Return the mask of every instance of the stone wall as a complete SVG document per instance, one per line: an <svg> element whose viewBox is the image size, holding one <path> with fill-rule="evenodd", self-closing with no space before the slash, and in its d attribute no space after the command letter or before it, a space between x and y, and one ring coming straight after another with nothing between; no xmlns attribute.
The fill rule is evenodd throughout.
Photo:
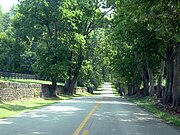
<svg viewBox="0 0 180 135"><path fill-rule="evenodd" d="M85 87L78 87L75 89L75 93L82 93L87 92L87 88Z"/></svg>
<svg viewBox="0 0 180 135"><path fill-rule="evenodd" d="M30 84L20 83L10 82L8 83L0 82L0 101L8 101L24 99L31 98L43 97L47 97L49 94L49 90L51 86L52 85L40 84ZM78 87L75 89L75 93L80 93L87 92L87 89L84 87ZM64 90L63 86L58 85L57 88L57 95L62 94L64 94Z"/></svg>
<svg viewBox="0 0 180 135"><path fill-rule="evenodd" d="M27 98L35 98L40 96L41 94L41 90L42 86L39 84L33 84L17 83L11 82L7 83L1 82L0 85L0 100L5 101L17 100Z"/></svg>

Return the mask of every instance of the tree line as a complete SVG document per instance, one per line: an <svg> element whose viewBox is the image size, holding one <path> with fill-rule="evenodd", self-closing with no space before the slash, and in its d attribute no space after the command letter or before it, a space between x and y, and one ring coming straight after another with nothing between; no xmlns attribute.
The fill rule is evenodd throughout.
<svg viewBox="0 0 180 135"><path fill-rule="evenodd" d="M103 37L98 35L105 33L101 30L106 24L106 19L105 17L108 11L102 11L101 8L106 7L104 1L94 0L20 0L18 5L14 6L9 13L3 13L1 9L0 12L0 70L5 71L31 73L35 73L41 76L45 76L52 81L52 84L49 97L56 96L56 92L57 80L65 80L64 90L68 93L74 94L74 88L77 82L80 86L84 86L96 88L106 76L105 64L103 54L99 55L103 48L99 41Z"/></svg>
<svg viewBox="0 0 180 135"><path fill-rule="evenodd" d="M145 96L154 96L158 98L162 103L167 104L171 104L175 107L180 105L180 37L179 33L180 19L179 13L180 11L180 2L176 0L153 0L149 1L145 0L118 0L114 1L109 1L110 4L114 6L114 14L110 26L107 30L108 33L111 32L108 39L109 44L114 48L113 58L111 64L113 68L113 75L116 81L116 85L122 93L123 89L128 89L128 95L132 95L137 94Z"/></svg>

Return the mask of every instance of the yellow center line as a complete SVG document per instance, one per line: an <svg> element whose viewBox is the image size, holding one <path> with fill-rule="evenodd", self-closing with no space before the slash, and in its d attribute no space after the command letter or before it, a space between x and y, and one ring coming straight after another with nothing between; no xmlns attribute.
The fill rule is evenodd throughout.
<svg viewBox="0 0 180 135"><path fill-rule="evenodd" d="M89 130L85 130L82 135L88 135L89 134Z"/></svg>
<svg viewBox="0 0 180 135"><path fill-rule="evenodd" d="M79 135L79 134L85 125L88 121L92 115L98 108L100 104L100 102L97 102L93 108L85 118L81 123L78 128L77 128L73 134L74 135ZM98 101L102 101L104 99L102 98ZM87 135L89 133L86 134L82 134L84 135ZM87 131L85 132L86 133ZM88 132L89 132L90 131L88 131Z"/></svg>

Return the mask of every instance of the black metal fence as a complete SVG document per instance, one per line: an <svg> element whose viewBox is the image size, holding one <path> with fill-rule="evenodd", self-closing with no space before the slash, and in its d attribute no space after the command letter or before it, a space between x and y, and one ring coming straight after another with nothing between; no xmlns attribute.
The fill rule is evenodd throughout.
<svg viewBox="0 0 180 135"><path fill-rule="evenodd" d="M17 73L7 72L0 72L0 78L7 79L28 79L41 80L39 76L40 75L30 74Z"/></svg>

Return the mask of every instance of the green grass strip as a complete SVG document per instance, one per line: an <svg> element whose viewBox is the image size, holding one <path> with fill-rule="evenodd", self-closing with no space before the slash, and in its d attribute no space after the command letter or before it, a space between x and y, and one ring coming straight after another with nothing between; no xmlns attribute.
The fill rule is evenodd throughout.
<svg viewBox="0 0 180 135"><path fill-rule="evenodd" d="M128 100L136 104L142 108L143 108L148 111L152 113L159 118L163 119L168 123L172 124L179 127L180 125L180 117L175 115L170 114L170 113L163 110L159 108L155 105L155 101L153 97L146 97L142 98L134 97L128 97Z"/></svg>
<svg viewBox="0 0 180 135"><path fill-rule="evenodd" d="M41 84L50 84L53 82L49 81L40 80L26 79L2 79L1 77L0 82L12 82L25 83L30 84L28 83ZM60 85L64 85L64 83L57 82L59 83L56 84Z"/></svg>

